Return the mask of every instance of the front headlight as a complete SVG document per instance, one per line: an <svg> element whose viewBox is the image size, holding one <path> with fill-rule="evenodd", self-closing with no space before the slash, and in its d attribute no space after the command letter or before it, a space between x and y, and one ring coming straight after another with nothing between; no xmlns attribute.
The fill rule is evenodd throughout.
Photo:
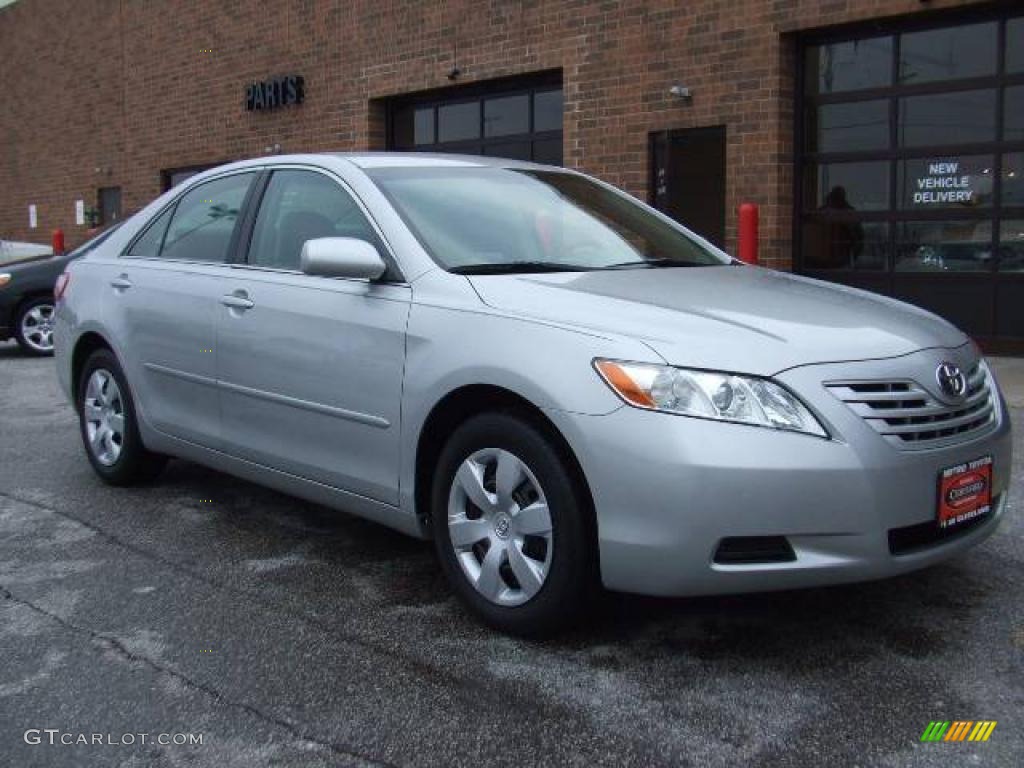
<svg viewBox="0 0 1024 768"><path fill-rule="evenodd" d="M10 283L12 279L12 275L9 273L0 273L0 289Z"/></svg>
<svg viewBox="0 0 1024 768"><path fill-rule="evenodd" d="M684 369L667 366L621 362L598 359L593 364L606 383L628 404L644 409L805 433L823 437L829 436L822 425L800 400L786 389L768 379L724 373Z"/></svg>

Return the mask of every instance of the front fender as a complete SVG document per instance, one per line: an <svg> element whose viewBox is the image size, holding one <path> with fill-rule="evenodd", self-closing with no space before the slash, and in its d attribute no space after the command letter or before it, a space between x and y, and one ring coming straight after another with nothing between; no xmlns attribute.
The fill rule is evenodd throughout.
<svg viewBox="0 0 1024 768"><path fill-rule="evenodd" d="M596 356L661 363L663 359L641 342L503 315L486 307L472 309L414 303L410 313L402 416L401 507L411 513L415 508L415 464L419 437L433 408L450 393L465 386L486 385L503 388L547 412L560 411L593 415L608 414L624 406L621 400L606 386L591 365Z"/></svg>

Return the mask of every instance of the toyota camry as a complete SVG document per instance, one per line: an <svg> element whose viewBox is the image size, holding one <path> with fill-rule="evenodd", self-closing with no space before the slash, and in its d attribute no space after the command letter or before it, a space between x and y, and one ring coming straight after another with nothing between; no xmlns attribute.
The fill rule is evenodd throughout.
<svg viewBox="0 0 1024 768"><path fill-rule="evenodd" d="M161 196L67 270L58 281L55 338L58 378L78 413L86 456L102 480L121 485L154 479L168 456L190 460L432 540L452 590L481 618L504 631L539 635L570 623L598 588L656 595L699 595L814 586L893 576L963 553L993 533L1005 511L1011 459L1010 423L997 383L975 344L955 327L926 311L877 295L739 263L672 220L608 184L566 169L479 157L372 154L262 157L209 170Z"/></svg>

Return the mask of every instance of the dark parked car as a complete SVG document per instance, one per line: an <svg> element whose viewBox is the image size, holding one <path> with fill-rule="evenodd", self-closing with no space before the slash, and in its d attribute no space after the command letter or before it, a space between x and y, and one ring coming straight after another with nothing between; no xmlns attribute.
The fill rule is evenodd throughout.
<svg viewBox="0 0 1024 768"><path fill-rule="evenodd" d="M69 262L87 253L107 239L117 229L115 225L92 238L71 252L57 256L47 255L0 265L0 340L5 340L13 336L27 353L35 355L51 355L53 351L53 336L52 327L54 307L54 284Z"/></svg>

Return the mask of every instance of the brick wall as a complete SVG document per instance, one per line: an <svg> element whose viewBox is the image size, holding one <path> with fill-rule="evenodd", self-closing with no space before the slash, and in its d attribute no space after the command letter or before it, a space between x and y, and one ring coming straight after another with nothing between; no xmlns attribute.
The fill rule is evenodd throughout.
<svg viewBox="0 0 1024 768"><path fill-rule="evenodd" d="M279 143L285 152L384 148L384 97L447 85L457 41L460 83L554 68L563 70L565 93L565 164L600 176L646 199L648 192L648 136L651 131L723 124L727 126L727 240L733 250L737 207L744 200L761 204L764 262L784 268L790 266L794 41L796 31L883 17L939 12L972 3L955 0L653 0L649 2L509 0L430 2L296 0L277 2L258 0L22 0L0 11L0 143L0 237L48 242L51 229L63 227L71 245L83 240L86 228L74 225L74 200L96 205L97 187L121 185L125 212L136 210L160 192L160 169L252 157ZM248 113L243 105L245 83L288 72L305 75L305 104L271 113ZM695 93L689 104L669 96L668 87L682 81ZM28 204L38 204L39 229L28 230Z"/></svg>

